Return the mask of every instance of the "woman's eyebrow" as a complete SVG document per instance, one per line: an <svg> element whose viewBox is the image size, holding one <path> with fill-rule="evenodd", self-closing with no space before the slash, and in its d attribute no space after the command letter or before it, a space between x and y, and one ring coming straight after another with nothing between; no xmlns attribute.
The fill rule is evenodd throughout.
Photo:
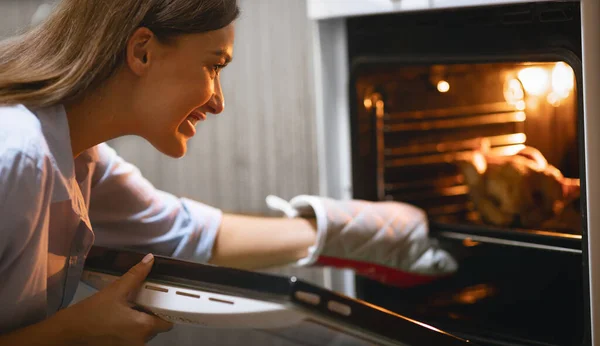
<svg viewBox="0 0 600 346"><path fill-rule="evenodd" d="M232 61L232 57L225 49L221 49L221 50L214 51L213 54L220 57L224 57L226 61L226 64L231 62Z"/></svg>

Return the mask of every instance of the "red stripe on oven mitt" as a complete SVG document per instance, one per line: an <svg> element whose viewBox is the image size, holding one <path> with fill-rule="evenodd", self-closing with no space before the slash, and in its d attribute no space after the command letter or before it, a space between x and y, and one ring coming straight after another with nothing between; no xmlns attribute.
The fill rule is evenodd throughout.
<svg viewBox="0 0 600 346"><path fill-rule="evenodd" d="M317 222L317 241L309 250L308 256L298 261L295 265L304 266L319 264L353 269L359 274L390 284L407 287L428 282L454 273L457 269L457 263L449 253L437 246L437 242L429 237L428 221L425 212L421 209L406 203L386 201L382 202L373 202L361 200L339 200L316 196L300 195L287 202L275 196L267 196L267 203L272 209L281 211L289 217L315 217Z"/></svg>
<svg viewBox="0 0 600 346"><path fill-rule="evenodd" d="M315 264L319 266L332 267L340 269L350 269L359 275L389 285L396 286L402 288L407 288L427 284L452 274L442 275L428 275L408 272L399 270L385 266L376 264L346 259L335 258L326 256L320 256Z"/></svg>

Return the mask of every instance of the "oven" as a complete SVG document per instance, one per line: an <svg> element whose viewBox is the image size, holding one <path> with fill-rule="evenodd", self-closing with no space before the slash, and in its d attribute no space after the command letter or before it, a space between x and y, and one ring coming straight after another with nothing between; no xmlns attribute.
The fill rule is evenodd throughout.
<svg viewBox="0 0 600 346"><path fill-rule="evenodd" d="M482 345L600 345L593 331L595 277L593 271L596 255L593 209L596 204L598 159L591 155L598 150L598 102L592 91L600 90L593 74L599 62L598 34L600 7L597 1L524 2L516 1L424 1L405 7L394 1L372 1L372 7L329 8L329 13L322 8L324 1L314 0L311 15L317 20L315 49L321 180L321 193L338 198L403 201L422 207L429 215L431 235L460 261L459 271L450 277L414 288L398 288L352 274L346 274L346 293ZM532 173L522 167L541 154L553 170L551 175ZM557 201L550 197L557 188L563 193ZM489 157L482 171L480 157ZM527 156L528 149L536 151L536 157Z"/></svg>

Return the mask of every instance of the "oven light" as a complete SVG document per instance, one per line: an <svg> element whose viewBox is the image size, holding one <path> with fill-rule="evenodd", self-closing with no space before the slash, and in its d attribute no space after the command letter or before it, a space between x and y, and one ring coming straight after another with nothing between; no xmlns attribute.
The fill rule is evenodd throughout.
<svg viewBox="0 0 600 346"><path fill-rule="evenodd" d="M448 92L450 88L450 86L448 82L444 80L440 80L437 84L437 89L439 92L444 93Z"/></svg>
<svg viewBox="0 0 600 346"><path fill-rule="evenodd" d="M561 102L565 97L553 91L554 92L549 93L547 97L547 102L554 107L559 107L561 103Z"/></svg>
<svg viewBox="0 0 600 346"><path fill-rule="evenodd" d="M563 99L569 96L574 87L574 74L572 68L567 64L563 62L558 62L555 66L552 71L552 85L553 93L557 94L553 98L557 97ZM552 93L548 96L552 95Z"/></svg>
<svg viewBox="0 0 600 346"><path fill-rule="evenodd" d="M545 94L549 87L549 76L547 72L543 68L539 67L529 67L525 68L518 72L518 77L522 84L526 92L531 95L538 96Z"/></svg>

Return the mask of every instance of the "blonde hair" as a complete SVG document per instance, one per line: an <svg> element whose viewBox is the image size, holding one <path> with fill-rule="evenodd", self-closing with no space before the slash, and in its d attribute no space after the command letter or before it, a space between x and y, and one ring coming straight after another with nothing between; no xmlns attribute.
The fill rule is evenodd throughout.
<svg viewBox="0 0 600 346"><path fill-rule="evenodd" d="M211 31L225 27L235 20L239 14L237 0L62 0L46 21L22 35L0 42L0 104L23 104L29 107L44 107L79 97L85 92L102 84L117 70L124 60L127 41L132 33L139 27L148 27L160 41L166 42L180 35Z"/></svg>

